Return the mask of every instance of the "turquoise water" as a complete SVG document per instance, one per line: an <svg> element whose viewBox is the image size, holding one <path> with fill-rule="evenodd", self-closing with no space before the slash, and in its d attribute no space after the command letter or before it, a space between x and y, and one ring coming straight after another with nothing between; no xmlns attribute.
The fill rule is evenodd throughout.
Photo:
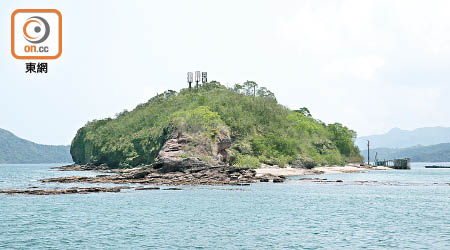
<svg viewBox="0 0 450 250"><path fill-rule="evenodd" d="M368 173L324 175L318 177L330 179L342 179L344 183L315 183L293 179L281 184L261 183L243 187L226 186L222 187L185 187L180 191L166 191L162 190L144 191L126 190L120 193L105 193L43 196L9 195L0 195L0 249L177 249L181 248L200 249L423 249L450 249L450 184L450 169L425 169L422 163L415 163L412 170L373 171ZM0 165L0 189L19 189L31 187L48 188L52 187L87 186L86 184L58 184L37 182L38 179L67 175L96 175L88 172L61 172L49 169L55 165ZM380 181L363 184L354 181Z"/></svg>

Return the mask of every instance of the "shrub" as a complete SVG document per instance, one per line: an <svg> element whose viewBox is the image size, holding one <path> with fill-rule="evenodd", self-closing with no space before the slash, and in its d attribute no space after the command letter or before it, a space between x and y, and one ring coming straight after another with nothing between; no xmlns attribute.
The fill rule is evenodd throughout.
<svg viewBox="0 0 450 250"><path fill-rule="evenodd" d="M259 168L261 165L261 164L258 159L259 158L249 155L239 155L234 159L233 164L233 165L241 167Z"/></svg>

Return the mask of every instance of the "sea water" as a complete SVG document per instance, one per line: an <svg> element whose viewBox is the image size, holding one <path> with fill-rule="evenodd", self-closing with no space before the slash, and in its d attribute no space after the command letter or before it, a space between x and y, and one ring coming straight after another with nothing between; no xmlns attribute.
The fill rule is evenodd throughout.
<svg viewBox="0 0 450 250"><path fill-rule="evenodd" d="M450 249L450 169L424 169L425 163L413 163L412 170L371 171L364 173L323 175L317 177L344 181L337 183L322 183L301 180L297 177L290 178L284 183L257 183L250 186L209 186L183 187L180 191L156 190L138 191L131 189L116 193L102 193L38 196L0 194L0 249L308 249ZM96 175L91 172L64 172L51 169L57 164L47 165L0 165L0 189L59 188L74 186L96 186L97 184L72 184L40 183L38 179L74 175Z"/></svg>

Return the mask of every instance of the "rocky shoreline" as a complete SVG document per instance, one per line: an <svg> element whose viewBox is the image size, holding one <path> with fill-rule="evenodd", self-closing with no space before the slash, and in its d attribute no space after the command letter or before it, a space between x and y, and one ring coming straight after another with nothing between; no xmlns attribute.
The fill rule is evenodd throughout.
<svg viewBox="0 0 450 250"><path fill-rule="evenodd" d="M285 181L285 177L268 174L257 176L255 169L224 166L212 166L200 161L190 159L185 162L186 164L163 166L155 169L153 165L143 166L131 169L110 169L105 165L96 166L94 165L80 165L76 164L52 168L61 171L93 171L107 173L111 174L101 174L94 177L80 176L73 176L42 179L41 182L46 183L58 183L121 184L141 184L133 190L160 190L160 186L172 186L161 190L182 190L176 186L221 185L232 185L245 186L257 182L270 182L279 183ZM36 195L82 194L104 192L119 192L123 189L131 189L134 187L128 186L118 186L116 187L74 187L63 189L37 189L15 190L0 190L0 193L13 195L17 194Z"/></svg>
<svg viewBox="0 0 450 250"><path fill-rule="evenodd" d="M124 184L161 185L179 186L183 185L187 186L196 185L247 185L257 182L272 182L277 183L284 182L285 178L284 175L265 174L261 175L251 168L229 166L230 159L228 149L231 145L231 139L227 133L224 132L219 134L214 142L208 148L205 143L200 140L201 137L190 134L175 133L166 141L156 157L155 162L149 165L141 165L135 168L121 169L115 169L105 164L98 165L90 164L76 164L55 168L61 171L93 171L106 173L110 174L101 174L94 177L76 176L52 178L41 180L43 182L74 183L101 183ZM202 157L188 157L194 153Z"/></svg>
<svg viewBox="0 0 450 250"><path fill-rule="evenodd" d="M136 168L126 169L111 169L105 164L97 166L91 164L85 165L74 164L60 167L52 168L61 171L93 171L103 173L94 177L82 176L71 176L43 179L39 182L48 183L78 183L101 184L139 184L139 187L126 186L104 187L74 187L62 189L37 189L15 190L0 190L0 193L14 195L14 194L37 195L84 194L103 192L119 192L124 189L145 190L160 190L160 186L173 186L161 190L183 190L177 186L222 185L231 185L246 186L258 182L267 182L280 183L285 181L285 176L296 175L314 175L330 173L349 173L366 171L371 170L386 170L370 167L359 167L355 166L335 167L320 167L312 169L274 168L274 167L258 169L235 167L223 165L213 166L196 158L187 158L180 161L174 162L157 163L152 165L144 165ZM331 180L307 177L298 180L326 183L333 182L342 182L342 180Z"/></svg>
<svg viewBox="0 0 450 250"><path fill-rule="evenodd" d="M8 194L12 195L17 194L40 195L47 195L70 194L86 194L90 193L109 192L119 192L123 189L130 189L130 187L126 186L120 186L118 187L73 187L65 189L38 189L16 190L0 190L0 193Z"/></svg>
<svg viewBox="0 0 450 250"><path fill-rule="evenodd" d="M237 167L223 166L198 165L184 168L181 164L177 169L170 165L170 170L164 167L155 169L150 166L143 166L138 168L128 169L109 169L102 165L98 167L86 165L79 165L75 164L56 168L62 171L97 171L115 174L103 174L93 177L79 176L59 177L40 180L42 182L75 183L101 183L124 184L162 185L178 186L183 185L187 186L198 185L247 185L257 182L272 182L277 183L284 182L285 177L281 175L274 175L270 174L258 175L254 169Z"/></svg>

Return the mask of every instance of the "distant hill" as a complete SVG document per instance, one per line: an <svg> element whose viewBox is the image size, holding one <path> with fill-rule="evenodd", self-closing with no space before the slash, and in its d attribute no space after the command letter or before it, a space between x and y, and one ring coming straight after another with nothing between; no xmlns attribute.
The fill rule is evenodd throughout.
<svg viewBox="0 0 450 250"><path fill-rule="evenodd" d="M72 162L69 146L56 146L36 144L36 143L19 138L12 133L6 130L0 129L0 164L11 163L9 164L20 163L30 163L28 164L37 163L67 163Z"/></svg>
<svg viewBox="0 0 450 250"><path fill-rule="evenodd" d="M388 148L375 148L370 150L370 155L371 161L374 161L375 155L377 151L378 154L378 159L381 160L385 159L404 158L406 157L411 158L412 161L417 162L450 162L450 143L443 143L429 146L416 146L405 148L396 149ZM364 156L364 160L367 161L367 149L360 152Z"/></svg>
<svg viewBox="0 0 450 250"><path fill-rule="evenodd" d="M360 137L355 140L355 144L362 150L367 148L367 140L370 140L371 147L376 148L403 148L415 146L419 145L426 146L438 144L443 143L450 143L450 127L423 127L425 128L420 128L410 131L397 128L393 128L386 134L366 136Z"/></svg>

